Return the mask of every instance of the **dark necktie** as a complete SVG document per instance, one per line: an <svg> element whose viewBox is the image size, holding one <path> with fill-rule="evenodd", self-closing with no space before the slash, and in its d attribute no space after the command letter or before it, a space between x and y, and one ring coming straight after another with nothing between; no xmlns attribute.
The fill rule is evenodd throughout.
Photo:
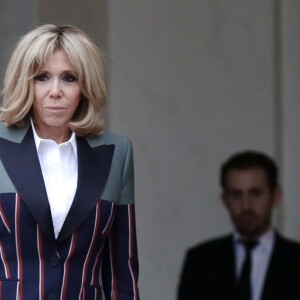
<svg viewBox="0 0 300 300"><path fill-rule="evenodd" d="M251 263L252 265L251 258L252 250L256 247L258 243L257 241L243 240L241 242L245 248L245 254L246 252L244 263L243 265L238 283L238 300L251 300L251 279L250 281L251 275Z"/></svg>

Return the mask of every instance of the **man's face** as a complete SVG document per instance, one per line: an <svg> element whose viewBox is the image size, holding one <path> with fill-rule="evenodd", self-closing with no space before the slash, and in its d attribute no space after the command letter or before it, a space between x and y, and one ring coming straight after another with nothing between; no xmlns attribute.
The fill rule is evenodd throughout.
<svg viewBox="0 0 300 300"><path fill-rule="evenodd" d="M228 170L226 181L226 188L222 195L223 200L229 212L234 225L238 232L242 235L248 238L258 238L270 228L271 224L272 209L275 203L280 200L280 190L277 188L272 190L268 184L267 176L264 170L260 168L250 168L252 169L240 170Z"/></svg>

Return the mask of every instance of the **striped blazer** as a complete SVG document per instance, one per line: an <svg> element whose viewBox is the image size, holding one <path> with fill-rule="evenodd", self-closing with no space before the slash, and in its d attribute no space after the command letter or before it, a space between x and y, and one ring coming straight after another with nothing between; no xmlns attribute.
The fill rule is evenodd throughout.
<svg viewBox="0 0 300 300"><path fill-rule="evenodd" d="M5 127L0 121L0 300L53 300L57 299L68 300L100 299L139 300L137 283L138 275L138 264L135 223L132 146L130 141L126 138L107 133L97 137L85 138L76 137L78 148L78 185L72 205L57 239L55 240L50 208L30 124L21 129Z"/></svg>

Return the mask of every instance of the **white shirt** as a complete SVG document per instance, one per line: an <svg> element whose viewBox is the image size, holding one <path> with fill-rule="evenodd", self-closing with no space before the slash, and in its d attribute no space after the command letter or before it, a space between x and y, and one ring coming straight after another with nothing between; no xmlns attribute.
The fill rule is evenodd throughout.
<svg viewBox="0 0 300 300"><path fill-rule="evenodd" d="M59 144L52 140L46 139L41 139L36 133L33 122L31 122L33 130L34 138L46 189L51 212L55 236L56 239L62 227L70 208L74 198L77 186L78 170L76 138L74 132L73 132L69 141Z"/></svg>
<svg viewBox="0 0 300 300"><path fill-rule="evenodd" d="M252 256L251 279L252 300L257 300L261 299L261 295L263 288L265 280L267 269L268 268L271 256L274 246L275 237L274 230L270 229L260 238L258 244L252 251ZM245 248L240 241L241 237L238 233L234 233L234 239L236 271L236 279L238 279L240 275L241 271L245 258Z"/></svg>

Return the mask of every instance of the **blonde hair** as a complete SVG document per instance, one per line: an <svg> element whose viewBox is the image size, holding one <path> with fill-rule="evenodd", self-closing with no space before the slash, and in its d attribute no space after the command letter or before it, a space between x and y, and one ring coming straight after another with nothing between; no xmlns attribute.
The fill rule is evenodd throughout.
<svg viewBox="0 0 300 300"><path fill-rule="evenodd" d="M78 75L78 79L81 90L82 98L78 107L72 119L69 124L70 129L74 131L77 135L84 136L93 135L102 132L104 123L102 114L106 101L106 91L105 86L103 57L100 50L89 38L86 34L79 29L71 25L59 26L48 24L37 27L28 33L20 39L9 61L4 80L3 96L3 107L1 108L0 119L5 122L7 126L14 126L23 127L25 124L25 119L30 116L34 98L34 79L39 71L45 64L48 58L56 49L62 49L70 60Z"/></svg>

